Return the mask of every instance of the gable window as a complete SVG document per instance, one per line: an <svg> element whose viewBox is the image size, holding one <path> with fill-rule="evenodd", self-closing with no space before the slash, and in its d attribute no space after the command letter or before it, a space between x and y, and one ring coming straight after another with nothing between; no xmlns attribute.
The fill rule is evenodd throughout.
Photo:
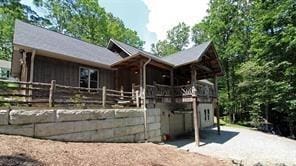
<svg viewBox="0 0 296 166"><path fill-rule="evenodd" d="M80 87L89 88L98 88L98 72L97 70L83 67L80 67Z"/></svg>

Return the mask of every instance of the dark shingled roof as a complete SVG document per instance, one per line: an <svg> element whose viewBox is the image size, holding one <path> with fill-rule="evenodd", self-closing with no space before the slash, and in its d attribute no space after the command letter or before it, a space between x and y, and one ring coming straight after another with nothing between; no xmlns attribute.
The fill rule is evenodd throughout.
<svg viewBox="0 0 296 166"><path fill-rule="evenodd" d="M198 60L203 54L207 49L211 43L212 42L207 42L203 43L194 47L184 50L168 56L163 57L162 60L166 61L167 62L176 65L174 66L179 66L191 63L191 62L198 61Z"/></svg>
<svg viewBox="0 0 296 166"><path fill-rule="evenodd" d="M15 30L14 35L13 44L50 52L60 54L66 56L70 58L74 58L88 61L105 65L110 65L122 59L119 55L112 52L106 48L94 45L71 37L36 26L17 20L15 24Z"/></svg>
<svg viewBox="0 0 296 166"><path fill-rule="evenodd" d="M118 41L114 39L111 39L111 41L122 49L126 52L131 56L140 53L142 53L151 57L154 58L158 59L158 60L167 64L171 64L173 66L178 66L190 63L196 61L198 61L199 57L201 57L206 49L207 49L211 42L206 42L191 48L181 51L171 55L166 56L161 58L149 52L145 51L139 49L126 44L122 42Z"/></svg>
<svg viewBox="0 0 296 166"><path fill-rule="evenodd" d="M110 39L111 43L112 42L118 46L131 56L142 54L146 55L146 56L150 57L155 60L171 66L174 66L174 64L172 64L163 60L163 59L151 53L134 47L126 44L122 42L118 41L114 39ZM122 61L124 61L123 59Z"/></svg>

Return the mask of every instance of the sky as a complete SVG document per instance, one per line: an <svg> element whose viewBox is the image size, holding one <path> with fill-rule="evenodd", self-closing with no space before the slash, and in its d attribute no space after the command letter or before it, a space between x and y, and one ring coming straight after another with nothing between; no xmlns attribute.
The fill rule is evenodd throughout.
<svg viewBox="0 0 296 166"><path fill-rule="evenodd" d="M124 22L127 27L137 31L141 39L145 41L144 49L147 51L150 51L152 43L156 43L158 40L162 40L166 38L166 31L167 31L180 22L184 22L188 25L192 26L197 23L201 21L203 17L207 15L206 11L208 7L209 0L99 0L100 5L105 8L106 12L111 12L114 16L118 17ZM22 3L32 6L32 0L22 0Z"/></svg>

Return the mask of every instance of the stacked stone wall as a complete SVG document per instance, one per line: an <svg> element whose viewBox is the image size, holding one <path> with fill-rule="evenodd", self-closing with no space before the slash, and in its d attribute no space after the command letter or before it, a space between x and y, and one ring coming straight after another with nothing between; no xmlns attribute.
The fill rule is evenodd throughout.
<svg viewBox="0 0 296 166"><path fill-rule="evenodd" d="M56 140L67 141L92 142L141 142L145 141L144 136L144 109L70 109L57 109L35 110L28 110L25 109L21 110L0 110L0 134L20 135L39 138ZM147 140L153 142L161 142L160 121L160 109L147 109Z"/></svg>

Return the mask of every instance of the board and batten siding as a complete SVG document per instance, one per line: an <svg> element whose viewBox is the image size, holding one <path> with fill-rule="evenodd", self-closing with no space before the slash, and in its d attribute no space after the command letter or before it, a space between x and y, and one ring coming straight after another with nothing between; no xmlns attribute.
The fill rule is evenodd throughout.
<svg viewBox="0 0 296 166"><path fill-rule="evenodd" d="M34 67L34 74L33 81L35 82L39 82L50 83L52 79L57 81L55 83L63 85L79 87L79 71L80 67L84 67L98 70L99 76L99 87L106 86L107 88L114 89L114 83L115 85L114 76L114 71L95 67L91 66L83 65L78 63L66 61L61 60L47 57L38 55L35 56Z"/></svg>

